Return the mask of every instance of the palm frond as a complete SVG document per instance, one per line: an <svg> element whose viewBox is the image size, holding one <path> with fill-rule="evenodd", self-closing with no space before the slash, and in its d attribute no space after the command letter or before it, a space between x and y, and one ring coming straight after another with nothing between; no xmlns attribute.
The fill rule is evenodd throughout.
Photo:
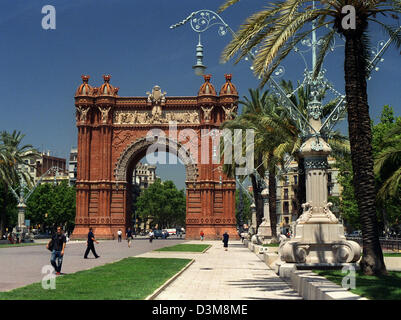
<svg viewBox="0 0 401 320"><path fill-rule="evenodd" d="M401 167L400 167L384 182L382 186L379 190L377 194L377 198L382 201L388 199L386 198L394 197L398 197L400 188L399 188L401 181Z"/></svg>
<svg viewBox="0 0 401 320"><path fill-rule="evenodd" d="M223 11L240 1L241 0L226 0L219 8L217 11L219 13L223 12Z"/></svg>

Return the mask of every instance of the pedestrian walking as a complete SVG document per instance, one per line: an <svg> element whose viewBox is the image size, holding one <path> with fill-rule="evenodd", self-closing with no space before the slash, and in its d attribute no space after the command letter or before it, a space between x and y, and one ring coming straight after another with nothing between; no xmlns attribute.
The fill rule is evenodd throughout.
<svg viewBox="0 0 401 320"><path fill-rule="evenodd" d="M128 246L129 248L131 244L131 240L133 239L132 232L132 231L129 227L126 233L126 236L128 244Z"/></svg>
<svg viewBox="0 0 401 320"><path fill-rule="evenodd" d="M200 240L203 241L204 239L204 233L202 230L200 233Z"/></svg>
<svg viewBox="0 0 401 320"><path fill-rule="evenodd" d="M227 232L227 230L223 235L223 242L225 250L225 251L229 250L227 249L228 247L229 236Z"/></svg>
<svg viewBox="0 0 401 320"><path fill-rule="evenodd" d="M118 242L122 242L122 232L120 228L117 232L118 238Z"/></svg>
<svg viewBox="0 0 401 320"><path fill-rule="evenodd" d="M95 238L92 227L90 227L89 230L88 234L87 247L86 251L85 252L84 257L86 260L90 250L92 252L95 257L95 258L99 258L100 256L96 253L94 245L94 242L99 243Z"/></svg>
<svg viewBox="0 0 401 320"><path fill-rule="evenodd" d="M149 235L149 242L152 243L154 236L153 230L150 230Z"/></svg>
<svg viewBox="0 0 401 320"><path fill-rule="evenodd" d="M61 274L62 261L63 262L64 251L66 244L66 238L62 231L62 230L61 226L57 227L57 232L53 235L51 239L46 246L47 249L51 251L51 257L50 261L55 270L57 276Z"/></svg>

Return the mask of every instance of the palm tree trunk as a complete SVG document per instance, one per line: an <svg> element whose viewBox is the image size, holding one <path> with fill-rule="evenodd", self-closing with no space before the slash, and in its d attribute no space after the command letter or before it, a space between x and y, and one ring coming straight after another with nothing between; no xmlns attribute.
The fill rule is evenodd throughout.
<svg viewBox="0 0 401 320"><path fill-rule="evenodd" d="M275 165L274 167L269 169L269 214L271 226L272 236L273 238L277 238L277 223L276 202L276 172Z"/></svg>
<svg viewBox="0 0 401 320"><path fill-rule="evenodd" d="M303 212L303 210L301 205L306 202L306 180L305 169L304 160L303 156L301 159L300 156L297 160L298 164L298 183L297 196L298 208L297 213L298 211L298 218Z"/></svg>
<svg viewBox="0 0 401 320"><path fill-rule="evenodd" d="M1 192L3 197L3 204L1 208L0 206L0 239L2 239L2 238L5 233L6 217L7 197L8 189L7 184L3 183L0 183Z"/></svg>
<svg viewBox="0 0 401 320"><path fill-rule="evenodd" d="M0 238L1 240L5 232L5 211L1 209L4 209L2 208L1 207L0 216Z"/></svg>
<svg viewBox="0 0 401 320"><path fill-rule="evenodd" d="M261 195L261 188L254 174L250 174L252 185L256 209L256 220L257 226L256 231L259 226L262 222L263 216L264 216L263 207L264 207L263 203L263 199Z"/></svg>
<svg viewBox="0 0 401 320"><path fill-rule="evenodd" d="M361 221L363 242L363 257L361 261L361 268L365 274L370 275L374 274L378 275L387 273L379 240L379 234L375 204L376 195L373 168L371 121L369 115L369 109L367 97L366 71L366 60L363 49L367 47L363 37L367 24L365 28L358 26L357 30L349 30L345 32L346 41L345 46L345 82L347 102L348 117L352 164L354 175L353 183Z"/></svg>

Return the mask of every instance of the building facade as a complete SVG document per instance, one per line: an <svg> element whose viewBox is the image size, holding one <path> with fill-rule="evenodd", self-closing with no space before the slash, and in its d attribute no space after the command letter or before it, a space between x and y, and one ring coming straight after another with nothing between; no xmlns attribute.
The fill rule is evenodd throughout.
<svg viewBox="0 0 401 320"><path fill-rule="evenodd" d="M135 168L133 175L133 183L137 185L142 190L146 189L147 188L152 184L156 181L155 180L160 178L156 176L156 166L154 165L144 164L140 162L139 162Z"/></svg>
<svg viewBox="0 0 401 320"><path fill-rule="evenodd" d="M42 153L36 154L32 153L28 153L23 156L24 164L20 164L17 169L27 172L30 176L35 185L41 177L41 183L55 182L53 181L59 182L64 180L68 180L68 175L66 169L66 159L55 157L50 155L50 150L46 153ZM58 170L48 170L53 168L58 168Z"/></svg>
<svg viewBox="0 0 401 320"><path fill-rule="evenodd" d="M76 147L72 147L74 148L71 148L70 153L68 165L68 172L69 182L70 186L74 186L76 185L77 173L77 164L78 154L78 150Z"/></svg>

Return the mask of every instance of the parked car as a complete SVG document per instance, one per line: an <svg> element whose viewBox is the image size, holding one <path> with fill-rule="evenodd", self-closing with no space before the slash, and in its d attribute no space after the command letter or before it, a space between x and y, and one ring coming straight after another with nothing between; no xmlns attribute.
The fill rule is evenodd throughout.
<svg viewBox="0 0 401 320"><path fill-rule="evenodd" d="M360 230L356 230L347 235L350 237L360 237L362 236L362 232Z"/></svg>
<svg viewBox="0 0 401 320"><path fill-rule="evenodd" d="M170 236L170 233L166 230L168 229L163 229L162 232L164 234L164 238L166 238Z"/></svg>
<svg viewBox="0 0 401 320"><path fill-rule="evenodd" d="M165 229L168 233L170 235L176 235L176 229L174 228L170 228L172 229Z"/></svg>
<svg viewBox="0 0 401 320"><path fill-rule="evenodd" d="M50 239L52 235L47 233L42 233L34 235L34 239Z"/></svg>
<svg viewBox="0 0 401 320"><path fill-rule="evenodd" d="M163 231L165 235L165 237L166 239L169 235L167 231L163 230L153 230L154 234L154 238L156 239L161 238L163 238Z"/></svg>

